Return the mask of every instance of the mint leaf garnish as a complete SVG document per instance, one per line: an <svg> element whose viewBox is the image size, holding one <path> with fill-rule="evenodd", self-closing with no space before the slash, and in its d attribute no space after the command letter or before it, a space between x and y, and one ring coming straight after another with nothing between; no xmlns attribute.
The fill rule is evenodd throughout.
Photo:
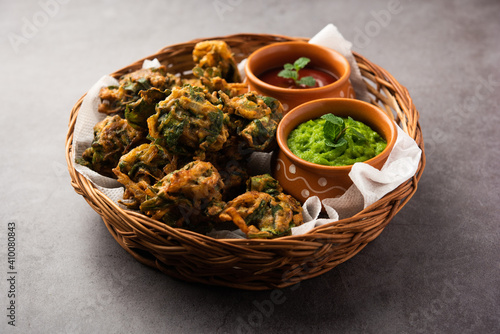
<svg viewBox="0 0 500 334"><path fill-rule="evenodd" d="M289 79L293 79L295 82L298 78L298 73L293 69L285 69L281 71L280 71L278 75L278 76L283 77Z"/></svg>
<svg viewBox="0 0 500 334"><path fill-rule="evenodd" d="M325 136L327 140L327 145L335 147L335 144L345 127L343 119L332 114L324 114L321 118L326 120L323 128Z"/></svg>
<svg viewBox="0 0 500 334"><path fill-rule="evenodd" d="M361 142L366 140L365 136L354 128L346 125L344 119L329 113L320 117L326 120L323 129L326 140L326 145L332 147L336 148L345 145L348 143L345 137L346 131L349 130L352 140L357 142ZM349 116L349 120L353 121L353 119Z"/></svg>
<svg viewBox="0 0 500 334"><path fill-rule="evenodd" d="M284 69L279 72L277 76L293 80L296 86L304 85L312 87L316 85L316 80L310 76L299 79L299 71L305 67L310 61L310 59L305 57L301 57L292 64L288 63L284 65Z"/></svg>
<svg viewBox="0 0 500 334"><path fill-rule="evenodd" d="M295 61L293 65L297 71L298 71L306 66L310 61L310 59L305 57L301 57Z"/></svg>
<svg viewBox="0 0 500 334"><path fill-rule="evenodd" d="M301 84L307 86L315 86L316 82L316 80L311 76L307 76L302 78L295 83Z"/></svg>

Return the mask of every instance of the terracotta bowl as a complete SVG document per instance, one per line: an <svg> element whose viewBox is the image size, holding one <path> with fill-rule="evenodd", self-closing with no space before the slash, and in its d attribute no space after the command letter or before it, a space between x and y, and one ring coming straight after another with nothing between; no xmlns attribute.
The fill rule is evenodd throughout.
<svg viewBox="0 0 500 334"><path fill-rule="evenodd" d="M315 100L298 106L285 115L278 126L276 137L277 137L278 149L274 152L272 162L272 174L280 183L287 192L303 203L309 196L317 196L321 199L339 197L352 185L352 181L348 175L353 165L343 166L328 166L316 164L303 160L292 153L287 144L287 139L291 131L300 124L309 120L318 118L327 113L331 113L337 116L345 117L349 116L368 125L382 136L387 142L387 147L378 155L366 161L366 163L378 169L384 165L396 141L397 133L395 123L381 109L374 105L359 100L344 98Z"/></svg>
<svg viewBox="0 0 500 334"><path fill-rule="evenodd" d="M349 63L345 57L332 49L300 41L276 43L268 45L257 50L249 56L245 65L245 71L250 90L257 91L259 94L276 98L282 103L285 111L286 112L301 104L315 99L339 97L354 98L355 94L349 79L351 71ZM275 68L282 68L285 63L294 63L299 57L308 57L311 61L308 65L334 74L339 79L331 84L320 87L301 89L295 89L283 88L269 84L259 79L259 76L267 70Z"/></svg>

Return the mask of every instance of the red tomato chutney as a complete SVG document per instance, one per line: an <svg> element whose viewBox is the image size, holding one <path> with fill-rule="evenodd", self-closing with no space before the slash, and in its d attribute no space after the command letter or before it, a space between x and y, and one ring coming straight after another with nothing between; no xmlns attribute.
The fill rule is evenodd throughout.
<svg viewBox="0 0 500 334"><path fill-rule="evenodd" d="M269 70L264 71L260 76L259 74L259 79L271 85L283 88L296 89L305 89L310 88L321 87L333 83L339 79L332 73L324 71L324 70L312 67L305 67L299 71L299 80L303 77L312 76L316 82L316 86L296 85L293 79L284 78L277 75L283 68L283 67L279 68L273 68Z"/></svg>

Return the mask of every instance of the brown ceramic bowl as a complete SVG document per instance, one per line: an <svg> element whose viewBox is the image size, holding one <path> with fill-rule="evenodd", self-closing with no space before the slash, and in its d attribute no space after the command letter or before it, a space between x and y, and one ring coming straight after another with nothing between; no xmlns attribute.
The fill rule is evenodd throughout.
<svg viewBox="0 0 500 334"><path fill-rule="evenodd" d="M280 100L286 112L301 104L315 99L339 97L354 98L354 91L349 80L351 71L350 64L344 56L332 49L300 41L276 43L268 45L257 50L249 56L245 65L245 71L250 90L255 91L264 96L270 96ZM321 87L298 89L283 88L266 83L258 78L266 71L275 68L283 68L284 63L294 63L299 57L307 57L312 61L307 65L333 74L339 79L334 82Z"/></svg>
<svg viewBox="0 0 500 334"><path fill-rule="evenodd" d="M395 123L377 106L359 100L344 98L334 98L316 100L300 105L289 112L284 116L279 125L276 133L278 148L273 155L272 164L272 171L273 175L287 192L303 203L309 196L317 196L321 199L339 197L352 185L352 181L348 175L353 165L343 166L325 166L306 161L294 155L288 147L287 140L290 132L300 124L312 119L316 119L327 113L331 113L337 116L345 117L349 116L368 125L382 136L387 142L387 147L378 155L366 161L366 163L378 169L382 167L393 148L397 135Z"/></svg>

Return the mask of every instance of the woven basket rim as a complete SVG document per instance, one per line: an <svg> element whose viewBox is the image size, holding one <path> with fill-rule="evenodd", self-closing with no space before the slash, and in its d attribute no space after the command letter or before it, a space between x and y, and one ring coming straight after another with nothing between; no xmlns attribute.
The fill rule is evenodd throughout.
<svg viewBox="0 0 500 334"><path fill-rule="evenodd" d="M225 244L229 243L250 245L269 244L285 244L291 241L303 239L305 234L285 236L274 239L238 239L234 238L222 239L217 239L209 236L186 230L174 228L155 220L140 213L121 208L118 204L109 199L108 205L112 206L117 210L122 210L133 215L141 215L143 220L155 225L159 224L170 233L181 233L195 236L202 239L207 239ZM205 40L235 38L262 36L270 36L278 38L289 39L307 40L307 38L295 37L288 37L283 35L263 34L236 34L230 35L196 39L186 42L170 45L161 49L154 54L143 58L125 67L110 74L112 76L128 71L132 68L141 66L145 59L150 59L167 48L176 48ZM422 142L419 146L422 150L422 156L419 167L415 175L379 200L351 217L342 219L319 226L305 233L311 235L328 227L343 224L356 219L361 216L371 213L373 209L377 207L379 202L384 200L384 198L404 187L405 183L412 182L412 179L419 179L423 171L425 164L425 156ZM77 174L92 186L94 191L99 193L105 198L107 198L92 182L74 170L73 161L71 161L73 131L80 105L87 93L84 93L73 108L66 140L66 155L69 172ZM408 94L406 88L402 86L386 71L382 68L372 63L373 66L385 74L387 81L403 94ZM353 54L356 59L363 59L363 56L353 51ZM414 139L415 135L408 134ZM411 99L410 104L414 107Z"/></svg>

